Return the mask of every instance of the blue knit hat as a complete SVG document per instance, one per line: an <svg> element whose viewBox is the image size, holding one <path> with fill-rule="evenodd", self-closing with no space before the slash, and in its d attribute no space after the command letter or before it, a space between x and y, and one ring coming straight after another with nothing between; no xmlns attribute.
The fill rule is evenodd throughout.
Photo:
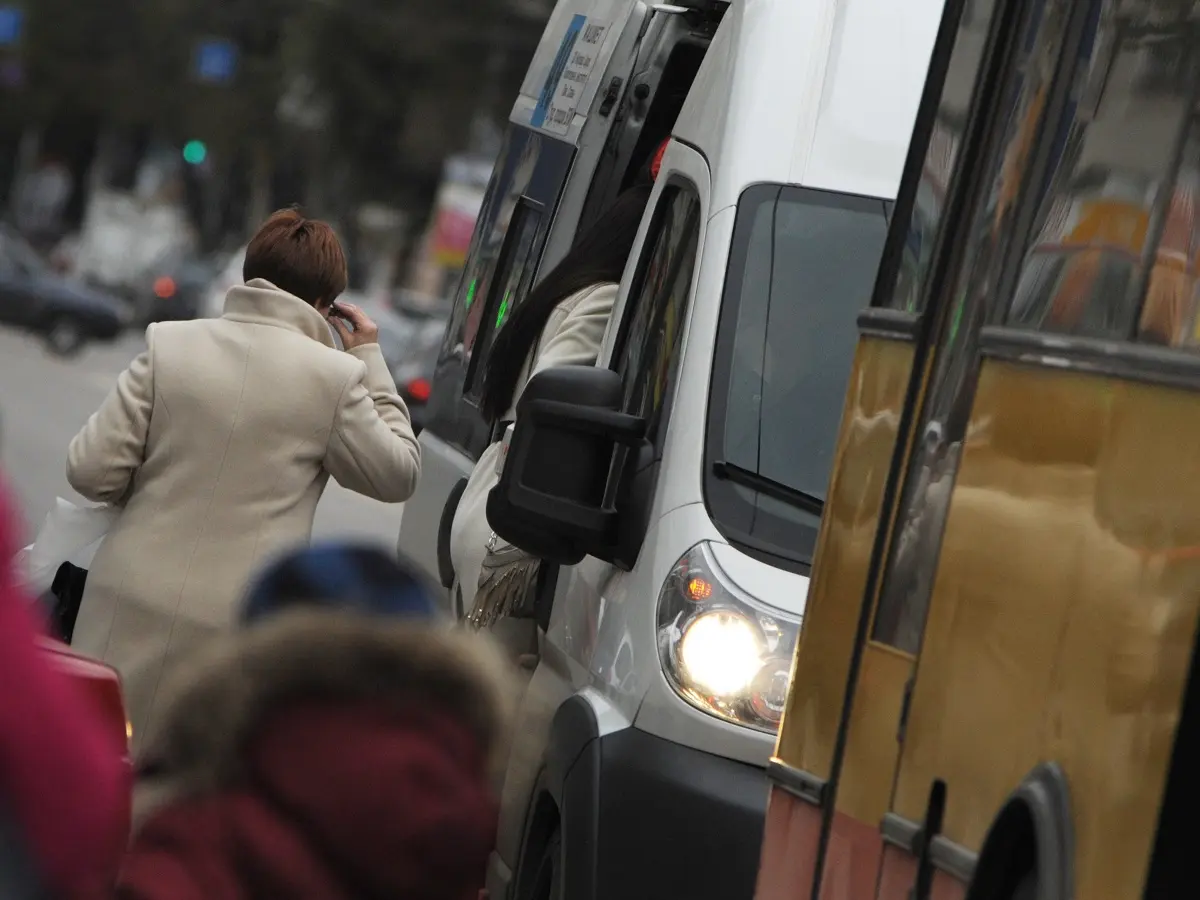
<svg viewBox="0 0 1200 900"><path fill-rule="evenodd" d="M335 542L310 547L290 553L267 567L252 584L242 609L241 621L251 623L282 609L298 606L317 606L376 615L422 618L433 618L439 613L433 597L423 581L411 570L386 553L369 545Z"/></svg>

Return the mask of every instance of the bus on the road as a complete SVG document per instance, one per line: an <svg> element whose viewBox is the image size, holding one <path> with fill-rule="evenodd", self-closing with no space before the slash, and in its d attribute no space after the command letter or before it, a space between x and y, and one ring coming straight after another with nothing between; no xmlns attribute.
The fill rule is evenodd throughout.
<svg viewBox="0 0 1200 900"><path fill-rule="evenodd" d="M1069 900L1128 900L1195 897L1193 813L1200 801L1200 652L1200 365L1196 335L1197 220L1193 198L1200 164L1200 3L1141 0L948 0L871 306L863 311L803 624L770 776L772 785L757 891L758 900Z"/></svg>

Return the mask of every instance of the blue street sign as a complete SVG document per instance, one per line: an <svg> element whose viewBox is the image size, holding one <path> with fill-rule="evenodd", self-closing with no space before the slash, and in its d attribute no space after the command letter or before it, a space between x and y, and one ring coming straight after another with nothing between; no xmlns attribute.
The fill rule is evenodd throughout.
<svg viewBox="0 0 1200 900"><path fill-rule="evenodd" d="M197 45L195 57L195 74L198 80L203 82L221 84L231 81L235 75L237 63L237 49L231 41L220 39L203 40Z"/></svg>
<svg viewBox="0 0 1200 900"><path fill-rule="evenodd" d="M14 6L0 6L0 46L14 45L20 41L23 29L23 10Z"/></svg>

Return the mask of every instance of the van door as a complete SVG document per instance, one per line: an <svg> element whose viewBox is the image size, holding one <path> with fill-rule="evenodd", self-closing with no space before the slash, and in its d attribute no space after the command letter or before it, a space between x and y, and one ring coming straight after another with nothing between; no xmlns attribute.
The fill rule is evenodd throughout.
<svg viewBox="0 0 1200 900"><path fill-rule="evenodd" d="M670 168L663 168L644 237L633 263L632 283L610 326L612 353L608 366L621 374L625 389L625 412L647 418L648 445L642 453L618 459L612 478L628 499L630 546L641 544L654 518L659 477L666 462L663 456L683 344L707 218L710 184L708 167L700 153L681 145L672 146ZM560 601L554 608L546 638L546 664L564 666L560 676L575 690L597 683L597 674L604 673L600 692L631 721L643 692L631 668L635 661L624 625L662 588L652 551L640 555L629 573L593 557L560 573Z"/></svg>
<svg viewBox="0 0 1200 900"><path fill-rule="evenodd" d="M616 721L631 722L642 692L630 672L634 659L623 623L645 607L646 596L657 596L659 584L650 591L649 565L628 573L590 556L577 566L558 569L544 568L546 604L539 610L537 655L523 661L535 670L517 714L503 790L497 854L511 866L520 857L523 839L530 829L526 817L540 808L535 791L544 764L551 722L561 706L579 690L591 685L604 694L617 712ZM663 168L623 281L631 284L614 312L605 346L618 334L611 366L622 374L626 389L626 410L649 416L654 450L644 462L647 509L654 500L654 476L662 463L662 450L705 223L710 187L709 171L701 154L680 145L672 151L672 170ZM512 639L512 630L505 630L504 640ZM609 729L620 726L609 720Z"/></svg>
<svg viewBox="0 0 1200 900"><path fill-rule="evenodd" d="M613 184L624 183L658 142L666 137L694 75L689 61L673 66L671 78L653 75L650 60L670 57L665 42L691 38L691 18L636 0L625 14L614 16L609 4L565 4L583 10L564 17L557 11L548 28L560 28L559 58L549 68L535 59L528 81L544 71L539 97L518 97L484 200L444 338L427 407L427 421L422 436L423 470L416 494L407 502L398 549L435 579L446 570L448 550L443 529L437 527L456 484L467 475L492 438L492 423L486 422L478 409L479 387L494 334L529 291L537 276L556 264L572 243L585 201L594 196L592 181L603 158L607 169L619 173ZM593 18L606 29L618 29L604 39L615 44L603 73L587 70L583 83L566 78L573 48L588 32L584 26ZM646 73L646 108L664 121L662 133L644 130L648 118L630 111L619 117L634 72ZM585 118L576 108L572 124L563 123L564 114L554 115L552 96L568 82L591 99ZM656 105L653 89L670 83L673 107ZM631 144L618 134L627 122L640 130ZM605 205L616 195L610 192L602 198Z"/></svg>

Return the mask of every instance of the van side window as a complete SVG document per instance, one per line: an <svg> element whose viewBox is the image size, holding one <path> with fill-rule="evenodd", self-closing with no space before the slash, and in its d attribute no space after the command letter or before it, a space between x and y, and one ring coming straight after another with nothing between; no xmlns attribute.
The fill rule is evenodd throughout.
<svg viewBox="0 0 1200 900"><path fill-rule="evenodd" d="M981 336L993 298L1004 296L1006 284L1011 284L1038 195L1037 186L1044 175L1038 142L1063 95L1059 92L1065 67L1058 66L1058 50L1075 23L1075 13L1100 8L1067 0L1025 5L1022 16L998 27L1012 29L1012 41L996 82L997 108L1008 110L1003 128L996 128L980 148L968 212L957 235L949 236L943 251L949 260L944 291L949 298L944 335L928 381L919 418L913 423L914 439L906 467L909 472L895 521L905 523L892 536L870 640L915 656L919 654L938 567L937 563L963 454L980 370Z"/></svg>
<svg viewBox="0 0 1200 900"><path fill-rule="evenodd" d="M1186 49L1191 26L1164 20L1149 33L1103 20L1076 62L1075 89L1057 134L1047 138L1051 143L1051 176L1005 323L1011 326L1090 338L1129 340L1191 350L1199 348L1196 259L1200 246L1196 199L1200 181L1200 139L1194 114L1200 71Z"/></svg>
<svg viewBox="0 0 1200 900"><path fill-rule="evenodd" d="M648 418L647 438L660 447L666 424L665 411L678 357L698 249L700 200L690 185L675 184L668 187L661 197L645 244L636 279L626 307L627 312L614 358L614 369L622 375L625 388L625 411Z"/></svg>
<svg viewBox="0 0 1200 900"><path fill-rule="evenodd" d="M510 304L525 291L536 276L550 221L575 155L573 145L522 127L510 125L482 205L441 348L427 410L427 431L476 460L492 438L492 423L487 422L468 396L468 369L476 373L485 366L497 315L508 310L502 307L507 294ZM485 322L485 309L490 306L491 321Z"/></svg>
<svg viewBox="0 0 1200 900"><path fill-rule="evenodd" d="M512 215L504 245L485 302L476 301L482 311L470 357L465 394L476 404L481 400L483 362L488 359L496 335L515 307L527 296L536 266L543 222L543 206L526 196L521 196Z"/></svg>

